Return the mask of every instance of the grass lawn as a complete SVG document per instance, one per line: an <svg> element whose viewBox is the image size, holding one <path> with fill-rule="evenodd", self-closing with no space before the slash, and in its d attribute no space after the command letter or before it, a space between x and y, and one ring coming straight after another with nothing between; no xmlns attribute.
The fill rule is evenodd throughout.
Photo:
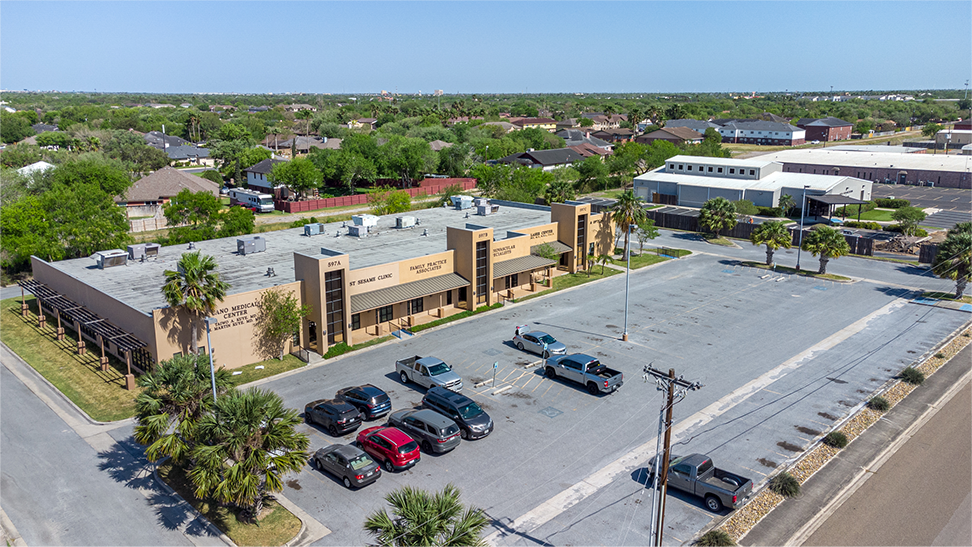
<svg viewBox="0 0 972 547"><path fill-rule="evenodd" d="M231 381L234 386L237 386L281 373L306 366L306 363L302 361L292 354L286 354L283 360L273 359L247 365L231 370L231 374L234 372L240 372L240 374L231 376ZM263 366L263 369L257 369L258 366Z"/></svg>
<svg viewBox="0 0 972 547"><path fill-rule="evenodd" d="M56 340L57 321L55 316L48 316L46 326L43 330L38 327L36 298L27 296L29 310L27 319L20 316L20 298L3 300L0 304L0 339L94 420L107 422L124 419L134 415L134 399L142 389L127 391L124 376L128 367L110 355L108 372L100 371L100 348L88 341L86 355L77 355L77 337L75 332L65 327L65 338L61 341Z"/></svg>
<svg viewBox="0 0 972 547"><path fill-rule="evenodd" d="M174 466L169 460L158 467L158 475L184 499L228 536L239 546L282 546L295 537L300 530L301 524L300 520L286 509L273 501L265 503L264 516L258 522L253 524L239 521L235 511L230 508L221 506L211 498L200 500L193 495L194 488L182 468Z"/></svg>
<svg viewBox="0 0 972 547"><path fill-rule="evenodd" d="M323 356L324 359L332 358L347 353L382 343L389 340L394 337L389 335L364 342L353 346L349 346L343 342L339 343L328 348L328 351Z"/></svg>
<svg viewBox="0 0 972 547"><path fill-rule="evenodd" d="M654 264L669 260L669 258L655 254L644 253L639 255L639 254L632 252L630 259L630 268L634 270ZM623 268L627 266L627 261L620 259L612 259L612 263Z"/></svg>
<svg viewBox="0 0 972 547"><path fill-rule="evenodd" d="M728 239L724 237L717 237L713 234L709 233L706 233L701 235L705 241L709 243L727 247L733 247L736 245Z"/></svg>
<svg viewBox="0 0 972 547"><path fill-rule="evenodd" d="M861 221L893 221L892 215L894 214L894 211L873 209L873 210L864 212L860 215ZM857 220L856 212L853 216L848 213L847 220Z"/></svg>
<svg viewBox="0 0 972 547"><path fill-rule="evenodd" d="M972 303L972 295L965 295L960 299L956 299L954 293L934 292L925 292L920 296L923 298L943 300L955 302Z"/></svg>
<svg viewBox="0 0 972 547"><path fill-rule="evenodd" d="M850 278L834 274L820 274L812 270L802 269L798 271L794 268L777 265L773 271L780 273L785 273L801 275L818 279L824 279L834 281L845 282L853 281ZM745 261L741 265L767 270L773 269L764 263Z"/></svg>
<svg viewBox="0 0 972 547"><path fill-rule="evenodd" d="M596 265L588 272L580 272L572 274L565 274L554 278L552 288L538 292L534 294L522 297L516 299L517 302L522 302L539 296L562 290L579 285L623 273L622 271L612 268Z"/></svg>
<svg viewBox="0 0 972 547"><path fill-rule="evenodd" d="M916 260L907 260L894 258L870 256L854 254L848 255L857 258L861 258L873 260L890 262L908 264L916 266L920 266L920 263Z"/></svg>

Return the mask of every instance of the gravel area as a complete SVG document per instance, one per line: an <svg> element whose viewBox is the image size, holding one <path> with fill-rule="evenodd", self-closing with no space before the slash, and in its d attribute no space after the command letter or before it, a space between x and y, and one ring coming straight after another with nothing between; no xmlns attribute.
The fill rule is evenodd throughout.
<svg viewBox="0 0 972 547"><path fill-rule="evenodd" d="M716 528L725 531L737 542L764 517L786 499L765 487L744 506L733 513ZM839 449L820 443L790 467L788 471L802 484L839 453ZM954 338L932 356L916 367L920 371L927 377L933 373L972 341L972 329L968 329ZM852 441L881 418L882 413L865 406L841 427L840 431L847 436L848 441ZM903 399L918 387L899 380L882 395L892 407Z"/></svg>

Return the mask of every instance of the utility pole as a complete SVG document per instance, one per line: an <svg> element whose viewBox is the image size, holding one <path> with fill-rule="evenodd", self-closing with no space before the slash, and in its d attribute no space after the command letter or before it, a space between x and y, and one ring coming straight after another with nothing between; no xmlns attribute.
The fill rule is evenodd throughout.
<svg viewBox="0 0 972 547"><path fill-rule="evenodd" d="M660 414L659 439L664 433L664 445L661 451L656 448L652 490L652 513L650 533L650 541L653 537L653 545L658 547L662 545L667 484L668 470L670 459L671 435L673 411L674 405L682 400L688 391L695 391L704 386L699 382L690 383L680 376L676 378L674 369L669 369L667 374L648 365L643 368L646 382L650 376L654 378L658 389L667 392L667 398Z"/></svg>

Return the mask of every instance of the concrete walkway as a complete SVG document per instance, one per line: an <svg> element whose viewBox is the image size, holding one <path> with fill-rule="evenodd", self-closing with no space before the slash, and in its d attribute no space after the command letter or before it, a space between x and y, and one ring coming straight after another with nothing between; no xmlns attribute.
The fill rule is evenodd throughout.
<svg viewBox="0 0 972 547"><path fill-rule="evenodd" d="M798 498L786 501L775 509L754 527L738 544L747 546L800 545L809 538L844 501L858 488L924 423L964 385L972 379L972 345L968 345L960 352L853 442L805 483Z"/></svg>

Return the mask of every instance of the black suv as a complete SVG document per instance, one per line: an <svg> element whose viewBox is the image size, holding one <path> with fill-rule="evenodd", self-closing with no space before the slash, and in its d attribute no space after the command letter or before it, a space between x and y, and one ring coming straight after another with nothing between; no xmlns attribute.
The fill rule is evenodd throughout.
<svg viewBox="0 0 972 547"><path fill-rule="evenodd" d="M442 387L432 387L427 392L422 401L423 405L453 420L460 428L462 438L469 440L482 438L490 434L493 429L493 422L489 416L476 402L465 396Z"/></svg>
<svg viewBox="0 0 972 547"><path fill-rule="evenodd" d="M358 428L362 422L362 416L358 409L343 400L319 400L309 403L305 407L305 420L309 423L316 423L325 428L333 436L342 435Z"/></svg>
<svg viewBox="0 0 972 547"><path fill-rule="evenodd" d="M389 397L384 391L371 384L367 384L361 386L349 387L339 390L334 398L343 400L354 406L364 414L366 419L371 420L381 417L389 413L392 407Z"/></svg>

